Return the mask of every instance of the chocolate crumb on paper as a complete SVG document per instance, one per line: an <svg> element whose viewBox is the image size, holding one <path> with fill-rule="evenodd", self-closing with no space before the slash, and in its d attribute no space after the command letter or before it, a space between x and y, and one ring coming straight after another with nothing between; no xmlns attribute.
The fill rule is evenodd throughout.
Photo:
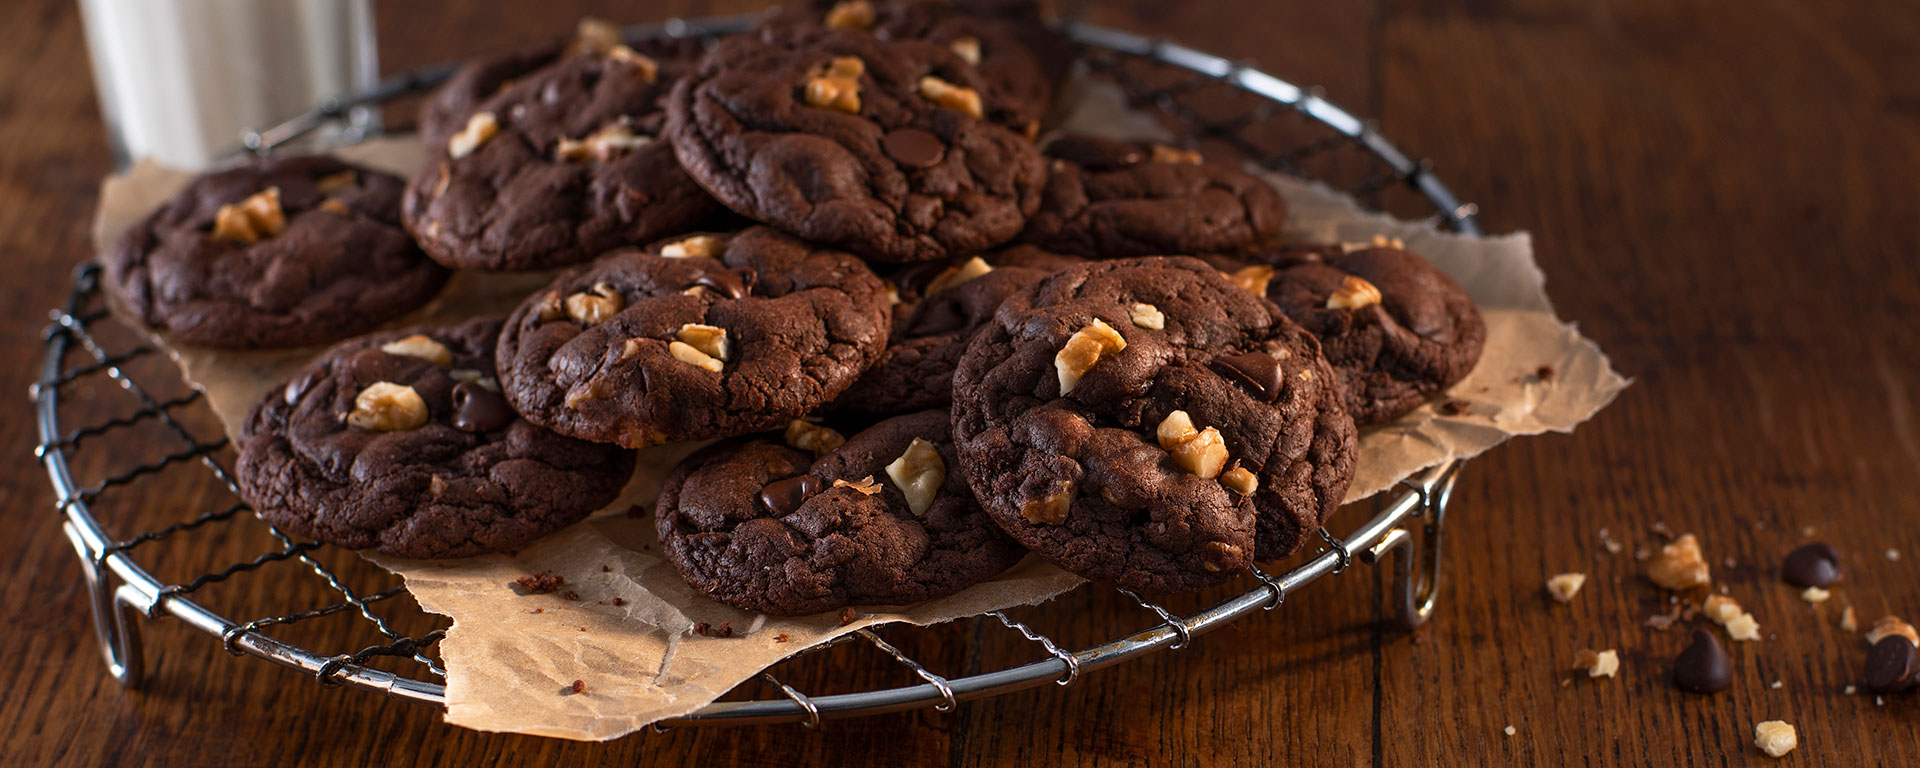
<svg viewBox="0 0 1920 768"><path fill-rule="evenodd" d="M566 584L565 578L546 571L541 571L531 575L516 579L514 583L523 595L551 594Z"/></svg>
<svg viewBox="0 0 1920 768"><path fill-rule="evenodd" d="M582 679L574 679L570 685L570 689L573 694L579 694L584 693L586 689L586 685Z"/></svg>

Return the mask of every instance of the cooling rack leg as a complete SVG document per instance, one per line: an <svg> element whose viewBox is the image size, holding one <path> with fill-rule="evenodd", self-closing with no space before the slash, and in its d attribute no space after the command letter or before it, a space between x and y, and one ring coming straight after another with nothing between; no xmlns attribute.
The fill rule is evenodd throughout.
<svg viewBox="0 0 1920 768"><path fill-rule="evenodd" d="M70 523L64 526L79 555L90 598L97 639L110 674L125 687L139 687L143 670L143 662L138 620L140 613L138 595L127 590L110 590L112 576L106 566L93 557L76 529Z"/></svg>
<svg viewBox="0 0 1920 768"><path fill-rule="evenodd" d="M1423 496L1424 508L1421 515L1426 521L1419 537L1424 545L1415 550L1415 535L1405 527L1394 528L1360 555L1364 561L1376 564L1390 553L1394 554L1395 566L1393 600L1399 622L1408 630L1417 629L1432 617L1441 586L1442 545L1444 520L1458 473L1449 473L1436 482Z"/></svg>

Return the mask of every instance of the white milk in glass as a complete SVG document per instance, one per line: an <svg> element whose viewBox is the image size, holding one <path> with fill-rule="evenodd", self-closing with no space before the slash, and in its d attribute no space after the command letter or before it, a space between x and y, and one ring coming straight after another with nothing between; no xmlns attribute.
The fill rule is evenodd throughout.
<svg viewBox="0 0 1920 768"><path fill-rule="evenodd" d="M147 156L176 167L201 168L237 144L245 130L265 127L302 112L327 99L369 88L375 82L377 66L368 0L80 0L101 108L119 163Z"/></svg>

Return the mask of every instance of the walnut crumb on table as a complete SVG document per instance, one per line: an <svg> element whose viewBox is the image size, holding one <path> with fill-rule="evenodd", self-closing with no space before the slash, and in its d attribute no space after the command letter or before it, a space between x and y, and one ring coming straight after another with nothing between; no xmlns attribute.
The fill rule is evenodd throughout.
<svg viewBox="0 0 1920 768"><path fill-rule="evenodd" d="M1617 676L1619 661L1617 652L1613 649L1596 652L1590 649L1584 649L1575 654L1572 665L1573 669L1586 671L1589 678L1607 677L1612 678Z"/></svg>
<svg viewBox="0 0 1920 768"><path fill-rule="evenodd" d="M1546 583L1547 590L1554 600L1560 603L1569 603L1580 590L1584 584L1586 577L1585 573L1572 572L1559 574L1549 578Z"/></svg>
<svg viewBox="0 0 1920 768"><path fill-rule="evenodd" d="M1772 720L1759 723L1755 726L1755 746L1771 757L1779 758L1794 750L1797 746L1797 733L1794 726L1783 721Z"/></svg>

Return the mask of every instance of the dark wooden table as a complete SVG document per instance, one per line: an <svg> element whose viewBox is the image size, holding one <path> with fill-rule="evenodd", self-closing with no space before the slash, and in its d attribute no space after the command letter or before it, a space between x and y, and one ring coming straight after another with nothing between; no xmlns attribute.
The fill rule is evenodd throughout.
<svg viewBox="0 0 1920 768"><path fill-rule="evenodd" d="M127 692L108 679L93 643L86 594L31 447L35 440L25 394L42 353L37 333L88 249L87 224L109 160L72 0L17 0L0 20L0 252L8 262L0 389L15 400L0 410L0 496L11 524L0 545L7 574L0 653L0 762L7 765L538 762L673 765L1005 764L1528 764L1685 765L1768 764L1752 745L1753 724L1777 717L1797 724L1802 745L1788 763L1847 765L1920 765L1919 697L1852 696L1867 646L1835 626L1841 606L1920 619L1920 449L1914 404L1920 379L1920 81L1913 63L1920 17L1910 0L1838 0L1816 4L1643 0L1607 2L1096 2L1091 19L1252 60L1374 118L1408 151L1432 158L1456 192L1481 205L1487 231L1531 230L1560 312L1601 343L1636 384L1578 435L1518 440L1469 465L1450 530L1447 586L1435 622L1413 638L1391 626L1382 579L1369 570L1303 592L1277 613L1060 689L1048 688L934 712L837 722L815 733L794 727L670 732L593 745L453 730L430 709L316 684L293 673L222 654L212 640L169 621L147 627L148 686ZM1665 675L1686 634L1641 626L1665 605L1629 554L1660 524L1700 534L1720 580L1758 616L1767 639L1737 646L1735 687L1712 698L1677 693ZM378 3L382 66L392 71L562 32L584 11L638 22L616 2L487 3ZM1777 579L1779 557L1811 536L1841 550L1847 579L1829 603L1811 607ZM1023 661L1034 650L1013 636L930 633L910 650L938 670ZM184 474L140 494L159 520L208 499L208 484ZM1570 656L1582 647L1620 649L1620 678L1563 685ZM799 687L849 680L906 683L873 659L810 670ZM1573 606L1552 605L1540 586L1548 575L1573 569L1593 577ZM648 18L751 10L748 3L688 1L650 3ZM184 543L183 561L233 545L218 537ZM1121 605L1080 600L1088 628ZM1603 526L1630 546L1609 555L1597 536Z"/></svg>

